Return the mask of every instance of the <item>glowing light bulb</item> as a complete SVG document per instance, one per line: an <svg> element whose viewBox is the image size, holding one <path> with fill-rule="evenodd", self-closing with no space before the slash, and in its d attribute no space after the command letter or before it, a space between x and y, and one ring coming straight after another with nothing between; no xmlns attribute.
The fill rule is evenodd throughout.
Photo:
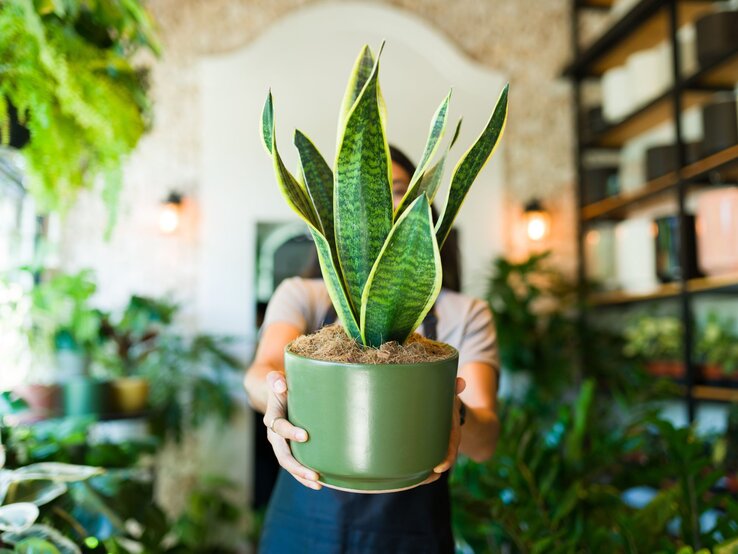
<svg viewBox="0 0 738 554"><path fill-rule="evenodd" d="M526 205L524 213L527 235L530 240L537 242L542 240L548 235L550 227L550 218L548 213L542 206L538 200L533 200Z"/></svg>
<svg viewBox="0 0 738 554"><path fill-rule="evenodd" d="M177 231L180 225L182 202L182 196L177 193L171 193L162 204L159 216L159 227L162 233L167 234L172 234Z"/></svg>

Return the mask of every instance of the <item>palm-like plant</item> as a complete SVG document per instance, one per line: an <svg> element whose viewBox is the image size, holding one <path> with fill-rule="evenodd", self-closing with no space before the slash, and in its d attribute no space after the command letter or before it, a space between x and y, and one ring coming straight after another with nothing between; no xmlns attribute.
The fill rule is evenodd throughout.
<svg viewBox="0 0 738 554"><path fill-rule="evenodd" d="M405 195L397 209L393 209L391 162L385 131L386 111L378 80L380 51L376 59L366 45L356 60L344 98L339 120L338 147L333 170L307 136L296 130L293 141L299 152L300 167L297 178L285 167L276 145L272 96L270 90L262 115L262 134L264 145L272 157L278 184L287 202L308 225L317 249L321 270L332 302L347 334L366 346L377 347L388 341L403 342L421 323L440 292L442 275L439 251L475 178L490 158L503 132L507 115L508 85L503 88L492 115L475 143L461 158L454 170L445 207L439 220L433 223L430 206L439 188L448 151L458 136L461 120L448 147L436 162L432 162L446 130L450 93L444 99L434 114L423 154Z"/></svg>

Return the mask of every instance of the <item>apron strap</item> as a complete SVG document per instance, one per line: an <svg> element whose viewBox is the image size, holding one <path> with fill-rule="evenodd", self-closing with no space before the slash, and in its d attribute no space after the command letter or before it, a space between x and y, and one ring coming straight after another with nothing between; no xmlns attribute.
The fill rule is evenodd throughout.
<svg viewBox="0 0 738 554"><path fill-rule="evenodd" d="M438 321L434 305L424 319L423 324L424 331L426 338L433 340L437 340L437 325ZM321 327L335 323L337 316L335 309L332 304L331 304L323 320Z"/></svg>

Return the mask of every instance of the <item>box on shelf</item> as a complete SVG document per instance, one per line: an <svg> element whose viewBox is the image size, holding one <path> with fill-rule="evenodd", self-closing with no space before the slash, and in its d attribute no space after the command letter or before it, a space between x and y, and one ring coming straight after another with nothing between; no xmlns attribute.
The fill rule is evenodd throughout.
<svg viewBox="0 0 738 554"><path fill-rule="evenodd" d="M619 184L618 167L597 167L583 170L583 198L584 204L590 204L618 194L620 189Z"/></svg>
<svg viewBox="0 0 738 554"><path fill-rule="evenodd" d="M615 222L603 222L591 226L585 234L585 255L587 280L592 283L600 290L613 290L618 288L619 284L617 278L615 245Z"/></svg>
<svg viewBox="0 0 738 554"><path fill-rule="evenodd" d="M651 147L646 150L646 179L649 181L655 179L675 170L678 168L678 150L676 144L669 144L667 145L660 145ZM701 142L690 142L685 144L685 160L688 165L700 160L702 147Z"/></svg>
<svg viewBox="0 0 738 554"><path fill-rule="evenodd" d="M714 100L702 107L703 138L701 156L708 156L730 147L738 144L738 111L736 107L736 97L732 92L722 94L716 94Z"/></svg>
<svg viewBox="0 0 738 554"><path fill-rule="evenodd" d="M705 15L696 22L696 44L697 56L700 66L704 67L719 59L724 55L738 47L738 11L722 11Z"/></svg>
<svg viewBox="0 0 738 554"><path fill-rule="evenodd" d="M652 292L659 287L655 272L655 247L653 221L647 217L635 217L618 223L615 231L616 243L616 267L617 281L624 291L636 294L644 294Z"/></svg>
<svg viewBox="0 0 738 554"><path fill-rule="evenodd" d="M684 277L688 279L698 277L700 273L697 266L697 260L695 230L695 217L691 215L685 215L682 221L686 228L686 242L684 246L686 254L686 266L683 267L681 256L682 246L679 216L675 215L657 218L654 223L656 231L655 244L655 271L658 278L662 283L676 282Z"/></svg>
<svg viewBox="0 0 738 554"><path fill-rule="evenodd" d="M738 187L724 187L701 192L697 200L697 231L699 266L709 275L724 275L738 272Z"/></svg>

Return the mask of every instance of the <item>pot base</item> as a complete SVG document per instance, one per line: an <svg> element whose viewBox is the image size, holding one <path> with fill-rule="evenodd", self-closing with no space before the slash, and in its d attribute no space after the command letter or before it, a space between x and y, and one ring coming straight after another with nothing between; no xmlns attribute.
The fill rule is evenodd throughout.
<svg viewBox="0 0 738 554"><path fill-rule="evenodd" d="M422 472L411 477L388 479L368 479L332 476L321 474L321 478L318 482L329 488L345 492L368 494L377 494L398 492L416 487L428 478L431 472Z"/></svg>

